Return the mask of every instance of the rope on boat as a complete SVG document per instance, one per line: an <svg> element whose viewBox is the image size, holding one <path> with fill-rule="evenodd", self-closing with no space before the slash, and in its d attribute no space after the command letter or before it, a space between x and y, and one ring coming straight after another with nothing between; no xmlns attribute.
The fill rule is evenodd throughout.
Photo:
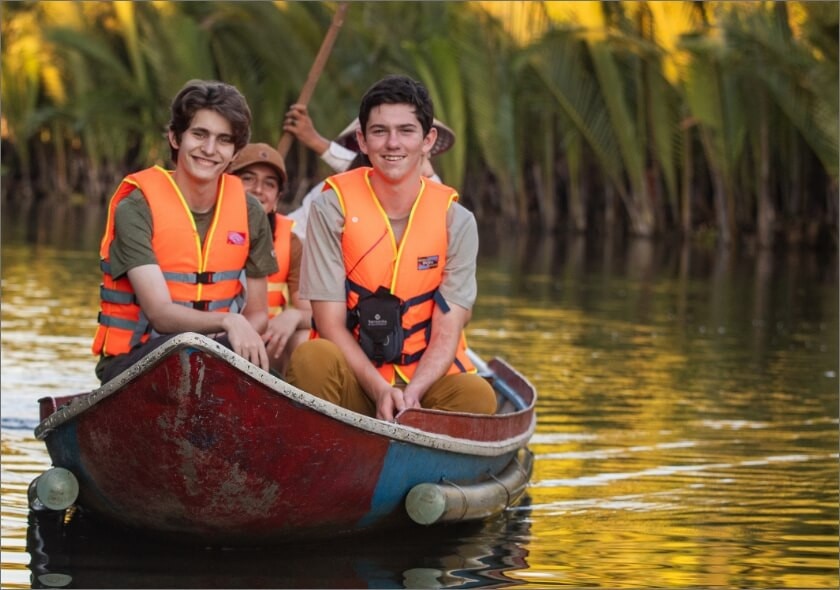
<svg viewBox="0 0 840 590"><path fill-rule="evenodd" d="M463 503L464 509L462 513L456 520L462 520L466 515L466 511L468 504L468 499L466 494L462 488L455 483L450 481L445 478L442 478L442 483L451 486L459 491L461 495Z"/></svg>

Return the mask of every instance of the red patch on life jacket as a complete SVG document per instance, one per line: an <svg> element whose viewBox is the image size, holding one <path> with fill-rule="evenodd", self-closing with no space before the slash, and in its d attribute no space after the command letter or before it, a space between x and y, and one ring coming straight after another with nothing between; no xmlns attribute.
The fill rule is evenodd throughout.
<svg viewBox="0 0 840 590"><path fill-rule="evenodd" d="M246 242L246 236L245 232L233 231L229 231L227 237L227 243L235 245L244 245Z"/></svg>

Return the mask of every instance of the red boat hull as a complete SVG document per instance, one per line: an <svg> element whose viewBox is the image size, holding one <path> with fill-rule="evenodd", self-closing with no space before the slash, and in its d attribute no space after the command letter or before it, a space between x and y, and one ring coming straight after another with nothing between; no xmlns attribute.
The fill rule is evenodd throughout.
<svg viewBox="0 0 840 590"><path fill-rule="evenodd" d="M411 523L401 505L410 489L418 483L447 481L462 485L478 483L503 470L527 443L535 425L533 388L502 363L494 365L516 384L528 407L489 417L416 410L404 413L396 424L375 420L331 405L276 379L203 336L188 334L177 337L97 391L66 398L41 400L42 420L35 434L44 439L55 466L68 468L80 482L79 505L109 520L146 531L193 538L203 543L261 544L303 535L332 535Z"/></svg>

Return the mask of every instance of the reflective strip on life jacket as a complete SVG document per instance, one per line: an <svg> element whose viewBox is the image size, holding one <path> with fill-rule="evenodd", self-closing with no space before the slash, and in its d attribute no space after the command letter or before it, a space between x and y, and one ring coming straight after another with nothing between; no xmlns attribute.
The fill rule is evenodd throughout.
<svg viewBox="0 0 840 590"><path fill-rule="evenodd" d="M283 311L289 299L288 284L287 282L291 264L291 243L293 220L279 213L275 213L274 234L274 244L275 254L279 271L267 277L268 299L268 310L270 318Z"/></svg>

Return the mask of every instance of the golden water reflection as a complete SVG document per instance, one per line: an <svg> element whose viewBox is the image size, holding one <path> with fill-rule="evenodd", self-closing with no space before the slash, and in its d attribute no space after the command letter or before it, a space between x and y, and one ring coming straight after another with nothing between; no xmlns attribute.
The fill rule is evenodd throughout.
<svg viewBox="0 0 840 590"><path fill-rule="evenodd" d="M272 569L259 578L242 573L252 556L231 559L213 556L213 578L197 576L209 557L114 554L107 583L210 584L318 587L317 571L346 552L355 579L344 583L393 587L665 587L836 588L838 584L838 330L836 265L789 257L766 260L633 244L608 251L579 242L484 242L479 279L480 298L468 331L469 345L483 356L502 355L539 389L538 428L531 445L537 459L526 502L496 521L417 547L392 538L387 545L344 546L336 555L295 556L294 579ZM98 279L96 250L4 243L2 253L3 587L30 587L25 491L29 481L49 463L45 451L30 433L37 422L37 397L86 390L96 385L88 346L94 326ZM75 573L101 577L103 568L92 560ZM291 554L253 562L264 567ZM99 544L93 554L112 549Z"/></svg>
<svg viewBox="0 0 840 590"><path fill-rule="evenodd" d="M803 281L803 267L791 260L768 275L767 262L758 271L738 260L693 260L654 260L654 252L628 250L624 263L576 244L566 250L565 265L550 257L524 257L521 268L500 254L480 279L481 298L470 329L470 344L482 354L502 354L533 380L540 392L540 423L532 446L537 458L530 495L532 515L529 569L516 575L535 584L624 587L836 587L838 583L837 470L837 279ZM569 267L588 270L571 274Z"/></svg>

